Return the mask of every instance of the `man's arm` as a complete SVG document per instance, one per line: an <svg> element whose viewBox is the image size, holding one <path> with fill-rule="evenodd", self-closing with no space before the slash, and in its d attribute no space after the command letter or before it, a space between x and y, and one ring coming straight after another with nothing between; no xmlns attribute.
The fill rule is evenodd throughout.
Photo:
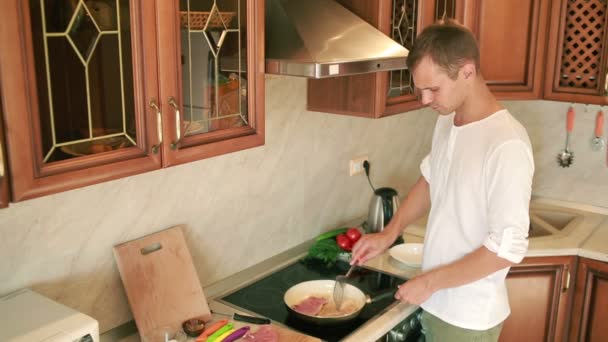
<svg viewBox="0 0 608 342"><path fill-rule="evenodd" d="M375 234L365 234L354 246L352 252L351 264L362 264L386 250L397 238L402 232L405 227L426 213L430 207L430 201L429 184L422 175L410 190L407 196L400 205L396 213L382 232Z"/></svg>
<svg viewBox="0 0 608 342"><path fill-rule="evenodd" d="M481 247L466 255L462 258L449 264L444 265L419 275L402 284L395 297L402 301L418 305L422 303L435 292L442 289L456 287L476 281L504 268L509 267L516 264L499 256L482 245Z"/></svg>

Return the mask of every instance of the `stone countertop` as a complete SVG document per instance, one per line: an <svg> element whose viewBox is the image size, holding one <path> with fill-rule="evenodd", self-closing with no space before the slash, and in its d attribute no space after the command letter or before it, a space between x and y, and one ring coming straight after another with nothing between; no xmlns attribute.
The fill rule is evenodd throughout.
<svg viewBox="0 0 608 342"><path fill-rule="evenodd" d="M374 258L367 261L364 266L376 270L395 275L401 278L409 279L421 272L420 267L407 266L392 258L387 250L386 252ZM411 243L422 243L424 238L416 236L409 236L405 233L403 238L407 238L406 242Z"/></svg>
<svg viewBox="0 0 608 342"><path fill-rule="evenodd" d="M564 229L551 235L530 237L528 251L526 256L558 256L577 255L601 261L608 261L608 209L547 199L534 199L530 206L532 213L563 213L575 218ZM426 216L407 227L403 237L406 242L423 242L426 223Z"/></svg>
<svg viewBox="0 0 608 342"><path fill-rule="evenodd" d="M606 262L608 262L608 220L606 220L600 224L600 225L592 234L583 244L580 249L578 254L579 256L596 260Z"/></svg>

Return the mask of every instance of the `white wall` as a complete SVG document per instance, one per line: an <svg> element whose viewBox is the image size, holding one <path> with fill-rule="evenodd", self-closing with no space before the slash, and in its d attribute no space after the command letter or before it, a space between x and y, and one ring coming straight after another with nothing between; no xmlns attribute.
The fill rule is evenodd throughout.
<svg viewBox="0 0 608 342"><path fill-rule="evenodd" d="M428 150L436 114L427 109L375 120L305 111L306 79L273 76L266 82L266 142L265 146L14 204L0 211L0 296L24 286L29 287L92 316L100 321L102 332L132 319L112 253L113 245L179 224L187 224L186 236L202 285L207 285L301 243L324 231L366 214L371 191L364 176L348 177L348 159L367 154L372 164L373 185L396 187L402 195L419 176L418 164ZM605 157L588 151L586 143L594 115L578 115L573 146L577 158L570 170L556 167L555 156L563 146L565 112L568 104L539 101L506 103L529 130L534 145L537 168L534 193L541 196L576 201L608 207L608 173L605 166Z"/></svg>

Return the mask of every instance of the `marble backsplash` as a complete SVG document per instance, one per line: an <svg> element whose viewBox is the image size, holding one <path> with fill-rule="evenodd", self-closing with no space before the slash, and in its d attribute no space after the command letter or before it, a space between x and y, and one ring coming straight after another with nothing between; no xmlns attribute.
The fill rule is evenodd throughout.
<svg viewBox="0 0 608 342"><path fill-rule="evenodd" d="M424 109L377 120L305 111L306 79L274 76L266 79L266 145L256 148L14 204L0 211L0 296L24 286L29 287L58 301L86 313L99 320L103 332L132 318L112 253L113 245L179 224L186 224L185 233L202 285L207 285L310 239L319 233L366 214L371 191L364 175L348 177L348 160L367 154L372 165L371 177L375 186L392 186L403 195L419 175L418 164L428 150L436 115L432 110ZM566 103L539 101L512 102L504 103L528 129L533 143L537 167L534 186L534 195L608 207L606 152L590 152L588 141L592 133L596 107L583 114L584 106L580 104L572 145L576 155L574 165L568 169L558 168L554 157L564 145Z"/></svg>
<svg viewBox="0 0 608 342"><path fill-rule="evenodd" d="M534 196L588 204L601 207L608 207L608 155L605 147L600 151L592 151L591 146L591 140L594 135L595 119L600 106L547 101L510 101L503 103L526 128L533 144L535 163L536 169L534 179L533 192ZM576 117L573 131L571 135L571 149L574 153L574 163L568 168L558 167L557 156L565 147L566 133L566 114L568 109L572 104L575 109ZM602 139L606 140L606 134Z"/></svg>

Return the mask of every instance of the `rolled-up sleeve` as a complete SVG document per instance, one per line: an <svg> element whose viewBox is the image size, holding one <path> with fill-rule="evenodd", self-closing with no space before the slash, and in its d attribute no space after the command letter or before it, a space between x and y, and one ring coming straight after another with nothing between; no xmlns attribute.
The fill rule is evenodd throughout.
<svg viewBox="0 0 608 342"><path fill-rule="evenodd" d="M426 179L427 183L429 183L430 185L431 179L430 157L430 153L426 155L426 156L422 161L420 165L420 169L422 176Z"/></svg>
<svg viewBox="0 0 608 342"><path fill-rule="evenodd" d="M501 257L514 263L520 263L528 250L529 212L529 207L534 169L534 164L532 152L529 146L522 141L516 140L506 142L497 148L488 159L485 170L488 183L487 188L488 218L490 231L483 244L487 248Z"/></svg>

